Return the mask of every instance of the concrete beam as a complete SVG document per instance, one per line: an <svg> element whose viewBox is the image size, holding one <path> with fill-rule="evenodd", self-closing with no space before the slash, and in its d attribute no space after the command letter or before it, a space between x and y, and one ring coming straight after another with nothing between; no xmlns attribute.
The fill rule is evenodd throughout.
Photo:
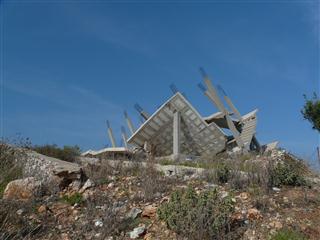
<svg viewBox="0 0 320 240"><path fill-rule="evenodd" d="M178 157L180 153L180 130L181 116L179 111L175 111L177 112L174 112L173 125L173 155L174 157Z"/></svg>
<svg viewBox="0 0 320 240"><path fill-rule="evenodd" d="M109 123L109 121L107 121L108 133L110 141L112 145L112 147L116 147L116 145L115 138L114 138L112 129Z"/></svg>

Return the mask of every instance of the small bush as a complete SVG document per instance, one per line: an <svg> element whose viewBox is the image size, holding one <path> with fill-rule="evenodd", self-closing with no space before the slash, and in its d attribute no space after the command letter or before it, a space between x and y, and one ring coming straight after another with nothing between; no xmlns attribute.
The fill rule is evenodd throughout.
<svg viewBox="0 0 320 240"><path fill-rule="evenodd" d="M160 220L163 220L167 223L168 227L175 231L180 235L189 239L223 239L230 230L230 216L234 209L234 207L230 196L223 198L220 197L217 189L202 192L198 196L195 190L190 187L185 190L178 190L172 193L171 196L170 201L161 205L158 210L158 215Z"/></svg>
<svg viewBox="0 0 320 240"><path fill-rule="evenodd" d="M271 172L270 177L270 183L274 186L288 185L289 186L302 186L306 185L306 181L301 171L298 166L297 167L295 163L284 162L286 163L277 163L274 168Z"/></svg>
<svg viewBox="0 0 320 240"><path fill-rule="evenodd" d="M109 182L109 181L108 177L112 175L113 175L114 168L106 161L101 161L101 163L99 164L86 164L83 168L84 173L88 178L92 179L95 183L100 184L104 184Z"/></svg>
<svg viewBox="0 0 320 240"><path fill-rule="evenodd" d="M287 229L282 229L284 230L281 230L276 233L271 238L271 240L305 240L307 239L302 233L295 231Z"/></svg>
<svg viewBox="0 0 320 240"><path fill-rule="evenodd" d="M74 162L76 159L76 157L80 156L81 150L80 152L80 148L77 145L73 146L64 146L63 148L59 148L57 145L54 144L52 145L35 146L31 149L39 153L47 156L57 158L66 161L70 162Z"/></svg>
<svg viewBox="0 0 320 240"><path fill-rule="evenodd" d="M316 93L314 93L312 98L310 99L307 98L305 94L304 96L305 100L305 103L301 112L305 120L307 120L312 124L312 128L320 132L320 100Z"/></svg>
<svg viewBox="0 0 320 240"><path fill-rule="evenodd" d="M162 173L156 170L152 164L150 164L146 167L141 169L138 178L141 182L141 187L143 195L143 200L146 201L150 201L157 197L157 195L162 194L170 190L170 189L177 181L177 179L173 178L168 178L164 177Z"/></svg>
<svg viewBox="0 0 320 240"><path fill-rule="evenodd" d="M216 170L216 174L218 182L223 183L229 182L228 181L230 176L230 170L229 166L225 163L219 163L218 165L217 163Z"/></svg>
<svg viewBox="0 0 320 240"><path fill-rule="evenodd" d="M66 202L71 205L77 204L81 204L83 202L83 198L81 194L80 193L76 193L71 195L70 196L66 195L62 197L62 199L65 203Z"/></svg>

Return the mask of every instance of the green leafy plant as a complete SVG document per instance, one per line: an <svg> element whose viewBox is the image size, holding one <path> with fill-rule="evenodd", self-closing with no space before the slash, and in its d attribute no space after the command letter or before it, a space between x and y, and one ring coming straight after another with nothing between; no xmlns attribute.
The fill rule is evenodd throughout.
<svg viewBox="0 0 320 240"><path fill-rule="evenodd" d="M83 198L81 194L80 193L76 193L71 195L70 196L66 195L63 196L62 199L65 203L66 202L71 205L77 204L81 204L83 202Z"/></svg>
<svg viewBox="0 0 320 240"><path fill-rule="evenodd" d="M202 192L198 195L193 188L189 187L188 189L181 190L177 190L171 194L170 201L161 205L158 209L157 213L160 220L163 220L167 223L168 227L175 231L180 235L186 237L189 239L208 239L223 238L230 230L230 216L234 209L234 207L230 196L222 198L219 194L217 189Z"/></svg>
<svg viewBox="0 0 320 240"><path fill-rule="evenodd" d="M302 233L288 229L283 229L276 232L272 237L271 235L271 240L305 240L307 239Z"/></svg>
<svg viewBox="0 0 320 240"><path fill-rule="evenodd" d="M277 163L273 169L270 174L270 181L271 185L276 186L286 185L291 186L303 186L307 184L307 183L301 171L298 166L295 165L297 164L286 162L282 163Z"/></svg>
<svg viewBox="0 0 320 240"><path fill-rule="evenodd" d="M309 121L312 125L312 128L320 132L320 100L317 95L318 94L314 93L313 97L310 99L307 98L305 94L304 96L305 100L305 103L301 112L304 118L305 119Z"/></svg>

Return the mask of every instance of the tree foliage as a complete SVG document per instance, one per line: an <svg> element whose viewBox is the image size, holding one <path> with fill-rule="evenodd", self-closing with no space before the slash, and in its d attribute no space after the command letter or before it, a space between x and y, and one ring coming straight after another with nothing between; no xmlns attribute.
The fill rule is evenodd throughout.
<svg viewBox="0 0 320 240"><path fill-rule="evenodd" d="M60 148L56 145L55 144L51 145L47 144L48 145L36 146L32 147L32 151L33 150L37 152L50 157L54 157L65 161L74 162L77 156L79 156L81 152L80 148L77 145L73 146L65 146L62 148Z"/></svg>
<svg viewBox="0 0 320 240"><path fill-rule="evenodd" d="M320 132L320 100L317 95L318 94L314 93L312 98L310 99L307 98L306 95L304 95L305 101L304 107L303 108L301 112L302 112L304 119L308 120L312 125L312 128Z"/></svg>

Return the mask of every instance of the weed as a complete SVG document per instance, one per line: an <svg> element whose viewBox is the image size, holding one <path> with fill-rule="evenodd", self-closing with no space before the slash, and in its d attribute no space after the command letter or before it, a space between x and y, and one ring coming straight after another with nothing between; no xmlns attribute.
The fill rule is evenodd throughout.
<svg viewBox="0 0 320 240"><path fill-rule="evenodd" d="M142 169L140 169L140 173L138 177L141 182L141 187L143 195L143 200L145 201L149 201L154 199L158 195L163 193L169 190L172 184L176 182L176 179L172 178L168 178L164 177L162 173L156 170L152 164L150 164L150 165Z"/></svg>
<svg viewBox="0 0 320 240"><path fill-rule="evenodd" d="M287 229L283 229L276 232L272 237L271 235L271 240L306 240L307 238L301 233L293 230Z"/></svg>
<svg viewBox="0 0 320 240"><path fill-rule="evenodd" d="M69 196L67 195L64 195L62 198L62 200L65 202L71 205L77 204L81 204L83 202L83 198L81 194L80 193L76 193Z"/></svg>

